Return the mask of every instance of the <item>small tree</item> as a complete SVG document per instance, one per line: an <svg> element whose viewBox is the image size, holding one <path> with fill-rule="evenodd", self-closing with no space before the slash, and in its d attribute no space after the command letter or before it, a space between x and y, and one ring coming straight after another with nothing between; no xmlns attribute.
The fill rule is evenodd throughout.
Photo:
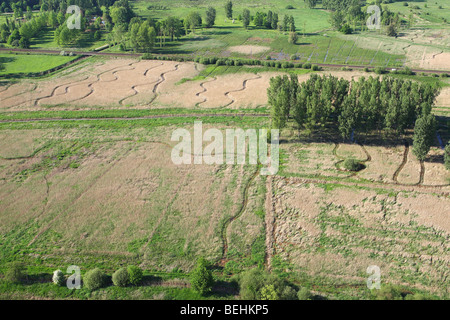
<svg viewBox="0 0 450 320"><path fill-rule="evenodd" d="M413 140L413 152L417 157L420 161L424 161L432 145L436 128L436 120L434 115L428 114L417 119L415 124Z"/></svg>
<svg viewBox="0 0 450 320"><path fill-rule="evenodd" d="M138 285L142 282L143 277L143 273L141 269L138 267L133 265L129 265L127 269L129 277L129 282L133 285L137 286Z"/></svg>
<svg viewBox="0 0 450 320"><path fill-rule="evenodd" d="M247 29L250 23L250 11L248 9L244 9L242 15L244 28Z"/></svg>
<svg viewBox="0 0 450 320"><path fill-rule="evenodd" d="M9 267L5 275L5 279L10 282L14 283L18 283L24 280L25 275L24 271L24 267L21 263L17 262L13 262Z"/></svg>
<svg viewBox="0 0 450 320"><path fill-rule="evenodd" d="M450 170L450 141L445 148L445 152L444 157L445 165L446 169Z"/></svg>
<svg viewBox="0 0 450 320"><path fill-rule="evenodd" d="M397 29L395 24L390 24L387 29L387 35L393 37L397 37Z"/></svg>
<svg viewBox="0 0 450 320"><path fill-rule="evenodd" d="M298 36L296 32L291 32L290 31L289 36L288 42L292 44L296 44L297 40L298 40Z"/></svg>
<svg viewBox="0 0 450 320"><path fill-rule="evenodd" d="M65 280L65 278L63 272L60 270L55 270L53 274L52 280L55 285L62 286L64 284Z"/></svg>
<svg viewBox="0 0 450 320"><path fill-rule="evenodd" d="M112 280L114 285L120 287L126 287L129 283L129 276L128 271L124 268L122 268L118 270L112 275Z"/></svg>
<svg viewBox="0 0 450 320"><path fill-rule="evenodd" d="M197 262L197 266L196 267L191 274L190 280L192 288L196 291L203 295L211 291L214 282L211 270L209 270L208 263L204 258L199 258Z"/></svg>
<svg viewBox="0 0 450 320"><path fill-rule="evenodd" d="M210 27L214 26L216 17L216 10L212 7L208 7L206 14L206 27L208 28L212 28Z"/></svg>
<svg viewBox="0 0 450 320"><path fill-rule="evenodd" d="M88 271L85 275L83 279L83 282L87 289L92 290L90 291L96 290L103 287L105 284L105 275L99 268L95 268L95 269Z"/></svg>
<svg viewBox="0 0 450 320"><path fill-rule="evenodd" d="M233 15L233 8L232 10L233 5L231 0L229 1L227 1L225 5L225 9L226 17L230 19L232 19Z"/></svg>

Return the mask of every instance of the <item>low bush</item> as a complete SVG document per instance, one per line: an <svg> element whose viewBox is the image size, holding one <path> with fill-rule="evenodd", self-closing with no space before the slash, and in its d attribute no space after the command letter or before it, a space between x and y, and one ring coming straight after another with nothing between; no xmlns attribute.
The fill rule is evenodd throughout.
<svg viewBox="0 0 450 320"><path fill-rule="evenodd" d="M360 162L355 159L351 158L349 158L344 161L343 165L346 170L353 171L358 171L362 169L362 166Z"/></svg>
<svg viewBox="0 0 450 320"><path fill-rule="evenodd" d="M139 285L142 281L143 277L143 273L141 269L138 267L133 265L129 265L127 269L129 277L129 282L133 285Z"/></svg>
<svg viewBox="0 0 450 320"><path fill-rule="evenodd" d="M53 272L52 280L54 284L59 286L63 286L64 282L65 282L65 278L63 273L61 270L57 270Z"/></svg>
<svg viewBox="0 0 450 320"><path fill-rule="evenodd" d="M112 275L112 280L114 285L120 287L126 287L130 282L129 275L127 269L123 268L122 268L118 270Z"/></svg>
<svg viewBox="0 0 450 320"><path fill-rule="evenodd" d="M12 262L9 266L5 274L5 279L10 282L14 283L18 283L22 282L25 278L26 274L25 275L24 267L21 263L17 262Z"/></svg>
<svg viewBox="0 0 450 320"><path fill-rule="evenodd" d="M106 283L106 277L104 273L98 268L95 268L95 269L88 271L83 278L83 282L87 289L92 291L104 287Z"/></svg>

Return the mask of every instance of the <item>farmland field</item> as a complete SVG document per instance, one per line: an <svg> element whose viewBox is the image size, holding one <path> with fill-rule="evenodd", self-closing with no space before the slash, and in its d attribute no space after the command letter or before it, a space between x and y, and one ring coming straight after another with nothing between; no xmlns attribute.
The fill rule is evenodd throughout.
<svg viewBox="0 0 450 320"><path fill-rule="evenodd" d="M320 0L315 8L309 8L306 1L233 1L233 19L225 18L224 1L138 0L128 2L135 15L124 23L113 7L87 9L86 29L77 33L77 40L64 42L65 24L44 23L37 33L25 41L26 28L19 29L22 42L6 33L5 23L14 13L0 14L0 26L4 29L0 52L0 299L138 299L197 300L201 299L348 300L383 299L387 289L387 299L450 299L450 172L449 168L450 114L450 8L446 0L382 3L382 7L400 14L395 36L387 36L388 24L377 30L364 29L364 21L345 18L349 35L333 26L333 10L325 10ZM249 155L244 164L195 162L198 156L234 129L249 130L241 151ZM293 15L296 30L284 31L281 25L274 29L256 26L254 15L270 10L281 17ZM69 275L68 266L80 267L83 288L71 291L53 278L55 270L62 270L64 281ZM245 296L245 276L256 270L276 282L261 287L255 296ZM250 164L250 155L270 147L269 156L279 153L279 167L272 176L261 173L267 164L261 159ZM128 278L124 286L118 285L116 272L123 271L130 277L130 266L136 266L144 272L137 285ZM181 137L193 137L182 165L174 160ZM380 268L382 290L368 288L369 266ZM193 279L201 266L213 279L204 293ZM421 141L415 129L429 115L431 133ZM101 286L89 289L89 272L99 270L104 274ZM179 19L181 33L171 37L166 25L174 17ZM185 23L189 13L199 12L203 23L196 27ZM215 24L207 29L205 20L209 6L216 8ZM214 156L223 156L236 145L225 140L221 150L214 148ZM242 16L244 9L250 9L250 25L244 29ZM195 128L202 121L200 152ZM255 128L258 144L254 149L249 132ZM24 17L10 18L19 26L28 22ZM422 142L427 149L423 158L417 150ZM337 80L321 87L317 79ZM14 267L24 273L14 279ZM50 14L35 10L32 17ZM411 121L401 129L397 121ZM357 165L357 170L348 166L349 161ZM410 101L421 101L410 109Z"/></svg>

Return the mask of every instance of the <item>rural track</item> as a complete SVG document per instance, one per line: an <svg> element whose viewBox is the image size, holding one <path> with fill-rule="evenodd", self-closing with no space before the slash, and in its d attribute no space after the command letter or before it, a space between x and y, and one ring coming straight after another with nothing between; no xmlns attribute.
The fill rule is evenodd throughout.
<svg viewBox="0 0 450 320"><path fill-rule="evenodd" d="M63 121L91 121L114 120L121 120L125 121L140 120L154 119L173 118L181 118L204 117L265 117L267 118L271 115L264 113L228 113L206 114L197 114L167 114L155 115L136 117L115 117L93 118L47 118L35 119L13 120L0 120L0 123L17 123L40 122Z"/></svg>
<svg viewBox="0 0 450 320"><path fill-rule="evenodd" d="M97 52L73 51L73 54L77 55L94 56L120 57L125 58L141 58L142 54L119 53ZM17 52L41 54L60 54L60 50L53 50L31 49L20 49L0 48L0 52L2 51L13 52ZM339 64L335 64L315 63L316 65L322 67L337 68L348 67L346 68L363 69L369 66L365 65L357 65ZM411 69L411 71L419 73L434 73L439 74L446 73L450 74L450 70L443 70ZM314 50L310 57L314 54L315 50ZM388 70L392 68L384 68Z"/></svg>
<svg viewBox="0 0 450 320"><path fill-rule="evenodd" d="M256 74L257 77L249 79L244 80L242 86L242 88L237 90L232 90L224 93L225 96L231 100L232 101L221 108L225 108L228 107L237 101L233 98L232 99L231 93L235 92L239 92L243 91L247 89L247 85L248 81L260 79L262 78L262 76L258 74Z"/></svg>
<svg viewBox="0 0 450 320"><path fill-rule="evenodd" d="M251 185L258 175L260 171L260 167L258 164L257 168L247 182L244 188L243 194L243 198L242 203L239 210L235 215L227 219L224 223L221 230L222 248L222 256L218 263L218 265L223 267L227 261L228 245L229 245L227 235L228 229L232 223L234 221L240 218L245 211L247 207L248 203L249 191Z"/></svg>
<svg viewBox="0 0 450 320"><path fill-rule="evenodd" d="M392 179L396 184L404 186L416 186L423 185L424 180L425 170L424 162L420 160L420 168L419 181L416 183L412 184L408 184L402 183L398 181L398 177L400 173L403 169L407 163L408 159L408 156L410 148L408 141L404 140L404 144L405 148L403 155L402 162L395 172L394 173ZM447 185L443 185L441 186L445 186Z"/></svg>

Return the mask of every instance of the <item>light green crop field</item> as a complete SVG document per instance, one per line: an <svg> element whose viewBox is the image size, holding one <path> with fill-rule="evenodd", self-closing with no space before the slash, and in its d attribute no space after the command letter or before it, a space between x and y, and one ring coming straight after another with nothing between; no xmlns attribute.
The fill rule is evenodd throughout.
<svg viewBox="0 0 450 320"><path fill-rule="evenodd" d="M0 53L0 62L4 65L4 69L0 71L0 75L22 73L34 73L48 70L71 61L75 59L76 57L50 55L20 54L8 54Z"/></svg>

